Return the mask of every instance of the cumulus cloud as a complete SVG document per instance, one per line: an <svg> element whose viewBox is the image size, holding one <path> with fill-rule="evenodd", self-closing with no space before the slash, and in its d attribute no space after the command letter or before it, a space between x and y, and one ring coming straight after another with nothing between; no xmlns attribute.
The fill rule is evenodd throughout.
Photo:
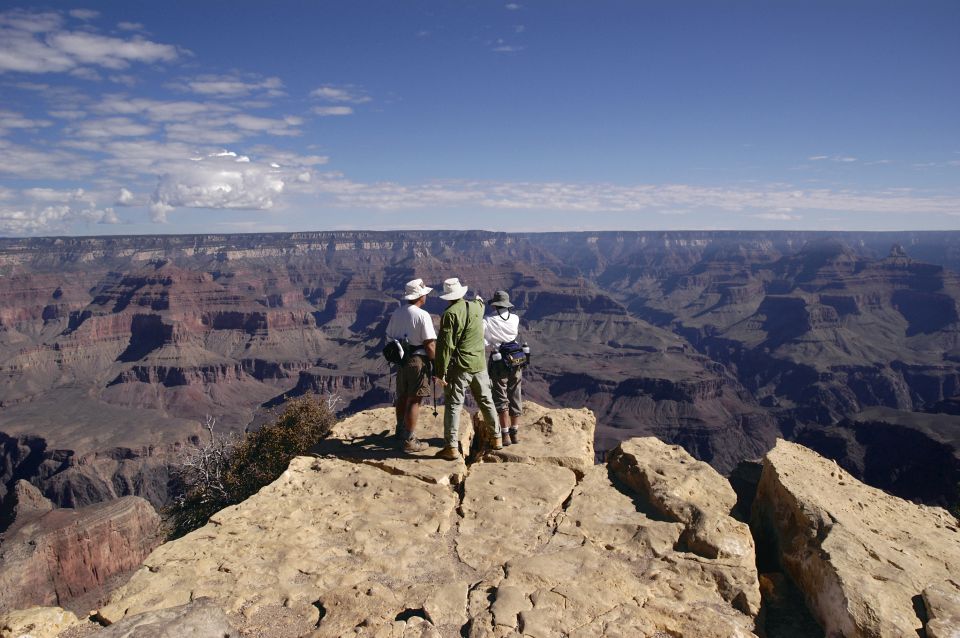
<svg viewBox="0 0 960 638"><path fill-rule="evenodd" d="M102 224L113 224L121 222L112 208L78 207L69 204L23 207L10 207L0 206L0 235L23 235L46 234L65 231L70 225L79 222Z"/></svg>
<svg viewBox="0 0 960 638"><path fill-rule="evenodd" d="M236 98L262 92L269 97L277 97L285 95L283 91L283 83L280 78L270 77L263 79L256 79L244 78L238 75L205 75L190 79L184 79L170 84L172 88L212 97Z"/></svg>
<svg viewBox="0 0 960 638"><path fill-rule="evenodd" d="M154 132L155 127L137 122L127 117L112 117L92 120L86 120L69 129L67 133L83 138L111 139L119 137L139 137L148 135Z"/></svg>
<svg viewBox="0 0 960 638"><path fill-rule="evenodd" d="M26 117L19 113L0 108L0 135L3 135L14 129L27 130L33 130L44 127L48 127L52 124L50 121L30 118Z"/></svg>
<svg viewBox="0 0 960 638"><path fill-rule="evenodd" d="M73 71L86 66L100 67L117 70L126 68L135 63L172 62L180 56L180 51L174 46L151 41L138 35L128 39L103 35L86 30L73 30L66 28L64 16L56 12L37 12L15 9L0 14L0 72L47 73ZM87 20L95 18L97 13L87 10L71 11L71 17Z"/></svg>
<svg viewBox="0 0 960 638"><path fill-rule="evenodd" d="M353 111L352 107L348 106L323 106L319 107L314 107L311 112L322 117L351 115Z"/></svg>
<svg viewBox="0 0 960 638"><path fill-rule="evenodd" d="M196 158L175 167L161 177L151 200L150 213L154 222L166 221L167 214L177 208L240 209L267 210L274 207L277 197L283 192L288 174L283 168L260 162L252 162L249 157L225 150L202 158Z"/></svg>
<svg viewBox="0 0 960 638"><path fill-rule="evenodd" d="M135 22L122 21L117 24L117 28L121 30L128 31L143 31L145 26L141 23Z"/></svg>
<svg viewBox="0 0 960 638"><path fill-rule="evenodd" d="M342 86L324 85L310 92L310 97L316 98L328 102L337 103L358 104L370 102L371 98L361 89L350 85Z"/></svg>
<svg viewBox="0 0 960 638"><path fill-rule="evenodd" d="M100 15L99 11L87 9L76 9L69 11L69 15L75 18L86 21L92 20L96 18Z"/></svg>

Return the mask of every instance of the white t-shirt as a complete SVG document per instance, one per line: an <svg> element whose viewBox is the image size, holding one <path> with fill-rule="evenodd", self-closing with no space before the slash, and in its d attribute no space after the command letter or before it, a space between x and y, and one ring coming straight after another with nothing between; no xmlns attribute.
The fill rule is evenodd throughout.
<svg viewBox="0 0 960 638"><path fill-rule="evenodd" d="M413 354L424 354L425 350L421 347L424 342L430 340L436 340L437 337L431 315L415 305L402 301L400 307L395 310L388 324L386 331L387 337L393 339L406 339L411 345L417 347Z"/></svg>
<svg viewBox="0 0 960 638"><path fill-rule="evenodd" d="M516 340L518 336L519 326L519 317L511 312L504 319L495 312L489 315L484 318L484 336L485 346L491 346L495 347L502 343L512 342Z"/></svg>

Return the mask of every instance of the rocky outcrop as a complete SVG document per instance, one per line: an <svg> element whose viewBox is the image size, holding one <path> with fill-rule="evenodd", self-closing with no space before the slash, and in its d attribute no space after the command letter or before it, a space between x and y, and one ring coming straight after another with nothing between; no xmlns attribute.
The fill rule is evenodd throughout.
<svg viewBox="0 0 960 638"><path fill-rule="evenodd" d="M649 493L618 477L612 467L592 465L594 416L583 410L547 410L531 405L531 415L522 420L523 441L510 453L491 453L471 465L437 459L426 453L403 455L391 449L392 418L389 409L360 414L338 425L332 441L317 449L317 457L298 457L280 478L243 503L220 511L205 527L156 549L126 585L116 591L97 617L117 624L136 614L174 608L206 595L245 623L257 624L280 608L295 612L299 635L326 636L595 636L749 636L755 626L758 596L757 575L740 560L754 551L748 534L739 548L718 543L714 553L688 547L685 536L708 538L716 526L737 530L737 524L723 514L729 499L707 504L690 495L683 478L686 467L700 468L697 485L728 497L725 479L701 469L692 458L655 441L642 440L621 449L622 466L654 465L647 455L660 457L655 466L664 471L660 493L673 493L672 507L683 520L659 512ZM419 435L438 452L443 420L422 413Z"/></svg>
<svg viewBox="0 0 960 638"><path fill-rule="evenodd" d="M916 505L862 484L834 463L797 444L781 441L766 457L753 509L752 525L756 533L772 541L782 566L804 593L809 606L828 636L871 637L930 635L954 635L960 628L954 620L957 608L956 578L960 571L960 528L955 518L942 509Z"/></svg>
<svg viewBox="0 0 960 638"><path fill-rule="evenodd" d="M80 509L53 509L41 514L35 510L19 517L4 535L0 549L0 611L41 604L63 604L88 592L99 590L111 577L136 569L159 541L157 533L159 518L149 503L138 497L126 497Z"/></svg>
<svg viewBox="0 0 960 638"><path fill-rule="evenodd" d="M210 599L199 598L189 603L176 607L147 612L129 617L97 633L97 638L238 638L240 634L226 613Z"/></svg>
<svg viewBox="0 0 960 638"><path fill-rule="evenodd" d="M0 615L0 638L56 638L60 633L83 623L71 612L58 607L32 607L27 609L12 611Z"/></svg>

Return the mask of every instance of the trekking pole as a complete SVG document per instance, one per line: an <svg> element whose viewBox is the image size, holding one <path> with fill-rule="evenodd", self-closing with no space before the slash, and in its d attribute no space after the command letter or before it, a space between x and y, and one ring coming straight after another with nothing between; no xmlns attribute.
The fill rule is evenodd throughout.
<svg viewBox="0 0 960 638"><path fill-rule="evenodd" d="M429 361L429 368L432 382L433 404L434 408L433 413L434 418L438 417L437 403L436 392L436 378L433 373L434 373L433 361Z"/></svg>

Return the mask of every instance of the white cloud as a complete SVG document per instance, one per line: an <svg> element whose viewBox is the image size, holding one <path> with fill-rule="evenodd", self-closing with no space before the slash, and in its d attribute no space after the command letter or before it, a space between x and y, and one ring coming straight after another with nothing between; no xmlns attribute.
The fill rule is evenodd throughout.
<svg viewBox="0 0 960 638"><path fill-rule="evenodd" d="M232 98L244 96L263 91L270 97L278 97L284 95L283 88L283 82L278 77L270 77L263 79L244 79L236 75L217 76L213 75L206 75L195 78L181 80L170 85L171 87L207 96Z"/></svg>
<svg viewBox="0 0 960 638"><path fill-rule="evenodd" d="M525 48L523 46L513 45L507 45L500 45L493 47L492 51L500 53L512 53L521 51Z"/></svg>
<svg viewBox="0 0 960 638"><path fill-rule="evenodd" d="M87 176L93 173L96 165L92 160L60 149L35 148L17 144L0 138L0 175L9 175L29 179L73 179Z"/></svg>
<svg viewBox="0 0 960 638"><path fill-rule="evenodd" d="M117 24L117 28L121 30L128 31L143 31L145 26L141 23L122 21Z"/></svg>
<svg viewBox="0 0 960 638"><path fill-rule="evenodd" d="M309 95L327 102L340 103L358 104L370 102L371 98L362 90L353 86L341 86L325 85L311 91Z"/></svg>
<svg viewBox="0 0 960 638"><path fill-rule="evenodd" d="M522 6L516 3L509 3L505 5L505 8L512 11L519 10Z"/></svg>
<svg viewBox="0 0 960 638"><path fill-rule="evenodd" d="M349 106L324 106L320 107L314 107L311 112L321 117L350 115L353 114L353 109Z"/></svg>
<svg viewBox="0 0 960 638"><path fill-rule="evenodd" d="M99 11L87 9L76 9L69 11L69 15L75 18L86 21L92 20L96 18L100 15Z"/></svg>
<svg viewBox="0 0 960 638"><path fill-rule="evenodd" d="M120 223L113 208L98 209L94 207L78 208L65 203L59 205L24 207L0 207L0 235L23 235L46 234L57 232L65 232L70 225L79 222L106 224Z"/></svg>
<svg viewBox="0 0 960 638"><path fill-rule="evenodd" d="M153 220L159 222L165 221L168 213L179 207L198 208L267 210L274 207L277 197L283 192L288 175L282 170L260 162L251 162L249 158L232 152L223 151L177 165L161 177L152 198L150 213Z"/></svg>
<svg viewBox="0 0 960 638"><path fill-rule="evenodd" d="M51 12L38 13L21 10L12 10L0 14L0 72L46 73L70 71L85 66L97 66L112 69L123 69L134 63L172 62L181 55L176 47L150 41L139 35L129 39L106 36L87 31L73 31L65 29L62 14Z"/></svg>
<svg viewBox="0 0 960 638"><path fill-rule="evenodd" d="M86 120L67 130L71 134L83 138L90 138L111 139L119 137L140 137L149 135L155 131L154 127L137 122L127 117L113 117L91 120Z"/></svg>
<svg viewBox="0 0 960 638"><path fill-rule="evenodd" d="M0 108L0 136L13 129L26 130L33 130L52 125L51 121L34 119L26 117L18 113Z"/></svg>
<svg viewBox="0 0 960 638"><path fill-rule="evenodd" d="M134 197L133 193L129 190L125 188L121 188L116 198L116 205L129 205L134 202Z"/></svg>
<svg viewBox="0 0 960 638"><path fill-rule="evenodd" d="M922 196L912 193L873 192L820 189L799 189L777 184L751 188L726 188L676 184L655 184L627 186L598 183L589 184L553 182L490 182L448 181L409 185L387 182L369 184L354 182L337 173L320 174L310 187L313 192L330 199L334 205L387 211L457 206L506 210L530 210L583 212L654 212L662 210L725 211L756 215L800 216L800 211L832 211L852 213L893 214L927 213L946 214L960 209L960 196Z"/></svg>
<svg viewBox="0 0 960 638"><path fill-rule="evenodd" d="M810 161L822 161L827 160L844 163L849 163L858 161L858 158L851 156L837 155L833 156L823 155L817 155L806 158Z"/></svg>
<svg viewBox="0 0 960 638"><path fill-rule="evenodd" d="M288 116L281 119L255 116L241 113L230 117L229 122L238 128L247 131L255 133L267 133L279 136L295 136L300 135L300 131L294 127L298 126L304 122L300 117Z"/></svg>
<svg viewBox="0 0 960 638"><path fill-rule="evenodd" d="M763 220L780 221L797 221L802 219L802 216L798 215L794 215L784 212L770 212L766 213L762 213L751 215L751 217Z"/></svg>
<svg viewBox="0 0 960 638"><path fill-rule="evenodd" d="M820 161L829 159L829 156L823 155L818 155L814 156L811 156L807 158L810 161Z"/></svg>
<svg viewBox="0 0 960 638"><path fill-rule="evenodd" d="M59 203L80 202L95 205L95 198L91 195L85 192L83 188L70 190L61 190L49 188L31 188L22 191L22 195L28 199L33 201L45 203Z"/></svg>

